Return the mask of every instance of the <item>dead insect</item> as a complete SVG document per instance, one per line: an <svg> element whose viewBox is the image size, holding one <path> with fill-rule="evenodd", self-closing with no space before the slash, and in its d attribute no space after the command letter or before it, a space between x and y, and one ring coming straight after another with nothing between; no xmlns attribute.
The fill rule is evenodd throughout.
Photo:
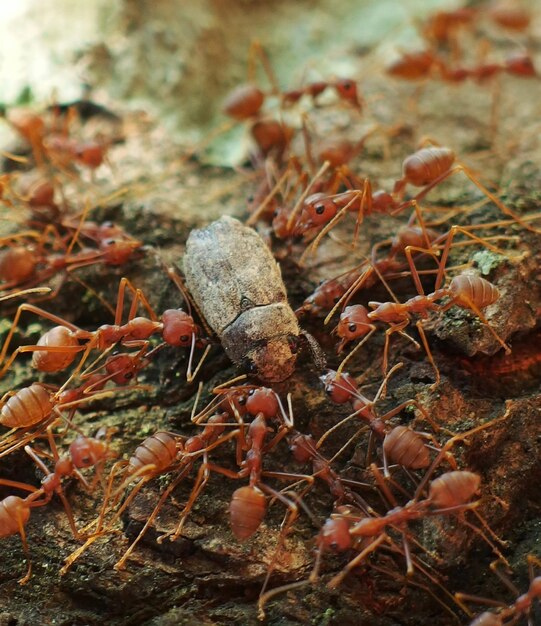
<svg viewBox="0 0 541 626"><path fill-rule="evenodd" d="M319 366L322 360L319 356L320 350L314 339L300 330L296 317L287 300L287 296L280 269L267 245L255 231L231 217L225 216L203 229L192 231L187 241L184 268L187 284L197 305L209 324L219 337L226 352L233 362L244 367L264 381L275 382L286 380L293 372L301 338L306 340Z"/></svg>

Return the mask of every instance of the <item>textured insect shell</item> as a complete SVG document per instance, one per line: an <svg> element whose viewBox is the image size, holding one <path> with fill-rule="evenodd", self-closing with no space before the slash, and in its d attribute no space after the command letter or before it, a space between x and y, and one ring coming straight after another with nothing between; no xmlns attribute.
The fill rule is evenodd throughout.
<svg viewBox="0 0 541 626"><path fill-rule="evenodd" d="M23 526L27 523L30 516L30 508L22 506L24 501L17 496L9 496L0 502L0 537L7 537L20 532L21 525Z"/></svg>
<svg viewBox="0 0 541 626"><path fill-rule="evenodd" d="M259 378L268 381L283 381L292 373L296 358L289 345L289 338L298 336L300 332L296 317L287 301L287 296L279 267L266 244L254 230L243 225L238 220L226 216L202 229L193 231L188 238L184 260L184 271L188 288L208 323L220 338L228 355L234 362L240 363L247 357L254 362Z"/></svg>
<svg viewBox="0 0 541 626"><path fill-rule="evenodd" d="M31 386L20 389L15 395L11 396L1 409L0 416L0 423L9 428L25 428L41 422L47 418L53 410L53 404L49 393L44 387L37 383L33 383Z"/></svg>

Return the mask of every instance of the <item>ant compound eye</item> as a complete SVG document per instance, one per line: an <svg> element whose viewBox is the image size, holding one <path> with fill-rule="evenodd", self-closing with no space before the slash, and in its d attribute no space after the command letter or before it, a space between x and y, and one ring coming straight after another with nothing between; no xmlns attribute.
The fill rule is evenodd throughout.
<svg viewBox="0 0 541 626"><path fill-rule="evenodd" d="M103 241L103 245L109 247L114 246L116 243L117 242L113 239L111 238Z"/></svg>
<svg viewBox="0 0 541 626"><path fill-rule="evenodd" d="M239 405L243 406L246 404L247 400L246 396L242 396L238 397L238 401L237 399Z"/></svg>
<svg viewBox="0 0 541 626"><path fill-rule="evenodd" d="M320 215L324 213L325 209L325 205L323 204L319 204L314 207L316 214Z"/></svg>
<svg viewBox="0 0 541 626"><path fill-rule="evenodd" d="M353 85L352 84L350 81L344 81L342 84L342 88L345 90L351 90Z"/></svg>
<svg viewBox="0 0 541 626"><path fill-rule="evenodd" d="M189 335L183 335L180 337L180 341L183 342L183 343L188 341L189 339Z"/></svg>
<svg viewBox="0 0 541 626"><path fill-rule="evenodd" d="M251 396L255 393L255 389L250 389L248 393L249 396ZM246 398L244 401L246 402Z"/></svg>
<svg viewBox="0 0 541 626"><path fill-rule="evenodd" d="M348 325L348 330L351 332L355 332L357 327L355 323L352 323Z"/></svg>
<svg viewBox="0 0 541 626"><path fill-rule="evenodd" d="M127 372L124 376L124 378L128 380L132 379L134 375L133 372Z"/></svg>

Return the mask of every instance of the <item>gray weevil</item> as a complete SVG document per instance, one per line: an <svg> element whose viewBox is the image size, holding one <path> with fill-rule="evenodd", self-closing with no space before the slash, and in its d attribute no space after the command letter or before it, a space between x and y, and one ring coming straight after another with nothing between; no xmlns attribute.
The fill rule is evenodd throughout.
<svg viewBox="0 0 541 626"><path fill-rule="evenodd" d="M202 229L192 231L187 241L183 267L187 285L203 316L219 337L226 352L233 362L246 368L264 381L277 382L284 380L293 373L297 357L296 353L300 337L304 337L314 353L319 348L312 337L300 330L296 316L289 305L279 266L262 238L252 229L233 218L225 216Z"/></svg>

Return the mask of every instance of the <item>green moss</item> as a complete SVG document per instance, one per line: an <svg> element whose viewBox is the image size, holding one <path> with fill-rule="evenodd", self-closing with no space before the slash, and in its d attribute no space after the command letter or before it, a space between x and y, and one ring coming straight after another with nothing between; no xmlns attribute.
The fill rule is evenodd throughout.
<svg viewBox="0 0 541 626"><path fill-rule="evenodd" d="M501 263L505 260L504 256L493 252L489 250L479 250L472 256L472 260L479 269L482 275L489 275L494 270L499 267Z"/></svg>

